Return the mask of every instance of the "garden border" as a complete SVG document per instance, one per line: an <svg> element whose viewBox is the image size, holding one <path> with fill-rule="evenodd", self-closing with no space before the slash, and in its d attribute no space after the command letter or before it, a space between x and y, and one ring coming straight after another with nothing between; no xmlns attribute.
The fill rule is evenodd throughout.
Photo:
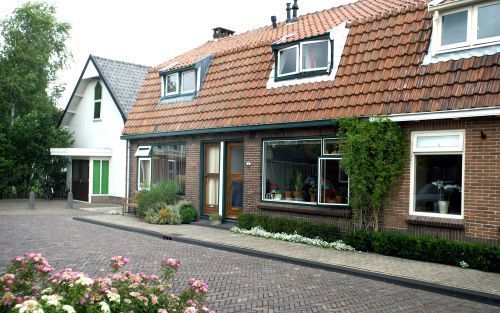
<svg viewBox="0 0 500 313"><path fill-rule="evenodd" d="M235 253L267 259L283 262L296 265L354 276L421 290L458 298L470 300L491 305L500 306L500 296L483 292L442 285L400 277L335 265L328 264L285 256L244 248L180 237L174 234L166 235L159 232L133 227L115 224L88 219L84 217L73 217L73 220L92 224L141 234L157 238L210 248Z"/></svg>

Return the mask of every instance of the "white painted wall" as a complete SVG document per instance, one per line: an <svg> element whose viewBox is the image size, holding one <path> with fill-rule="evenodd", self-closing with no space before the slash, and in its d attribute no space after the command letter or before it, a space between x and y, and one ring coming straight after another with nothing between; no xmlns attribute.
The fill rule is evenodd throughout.
<svg viewBox="0 0 500 313"><path fill-rule="evenodd" d="M124 121L110 94L102 80L99 80L102 87L101 114L101 120L93 120L94 108L94 88L99 78L87 78L82 80L76 94L83 96L80 101L72 101L68 110L74 112L72 118L65 117L62 126L67 126L73 134L75 142L72 148L105 148L112 149L112 154L111 158L104 158L90 157L90 162L89 177L90 183L89 188L90 196L92 196L92 160L97 159L109 159L109 196L125 197L126 167L126 141L119 139L124 126ZM92 64L90 61L87 71L92 70Z"/></svg>

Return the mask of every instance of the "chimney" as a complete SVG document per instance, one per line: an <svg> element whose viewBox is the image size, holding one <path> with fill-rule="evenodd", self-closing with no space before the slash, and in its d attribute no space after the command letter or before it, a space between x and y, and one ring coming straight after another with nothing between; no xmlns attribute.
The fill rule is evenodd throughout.
<svg viewBox="0 0 500 313"><path fill-rule="evenodd" d="M299 10L298 4L298 0L294 0L294 3L292 7L293 12L293 16L291 20L291 22L296 22L298 21L297 14L298 8Z"/></svg>
<svg viewBox="0 0 500 313"><path fill-rule="evenodd" d="M291 15L290 13L291 9L290 5L291 7L291 3L286 3L287 9L286 7L287 14L286 23L290 23L291 21Z"/></svg>
<svg viewBox="0 0 500 313"><path fill-rule="evenodd" d="M277 20L276 16L271 16L272 27L275 29L276 27L277 29Z"/></svg>
<svg viewBox="0 0 500 313"><path fill-rule="evenodd" d="M215 27L217 28L213 28L213 39L218 39L231 36L234 35L235 32L231 30L225 28L219 27Z"/></svg>

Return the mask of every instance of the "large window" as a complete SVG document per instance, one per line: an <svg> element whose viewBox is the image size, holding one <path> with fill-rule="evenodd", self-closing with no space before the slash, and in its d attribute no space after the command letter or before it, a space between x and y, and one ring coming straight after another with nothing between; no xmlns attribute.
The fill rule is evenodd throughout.
<svg viewBox="0 0 500 313"><path fill-rule="evenodd" d="M301 42L294 45L288 46L281 48L274 48L275 50L277 60L276 65L276 78L294 78L300 76L324 75L330 70L331 56L331 41L327 39Z"/></svg>
<svg viewBox="0 0 500 313"><path fill-rule="evenodd" d="M139 157L138 161L138 190L149 189L151 184L155 184L167 180L176 182L179 194L185 194L186 164L186 147L184 143L180 143L178 144L169 144L153 146L142 146L138 147L135 156Z"/></svg>
<svg viewBox="0 0 500 313"><path fill-rule="evenodd" d="M496 44L500 42L500 19L496 18L500 15L500 1L490 1L449 11L439 12L436 11L435 15L436 41L439 47L438 50L443 51L448 51L458 49L472 48L478 45L491 44Z"/></svg>
<svg viewBox="0 0 500 313"><path fill-rule="evenodd" d="M416 132L412 133L412 197L412 201L410 213L417 215L453 217L459 217L463 216L462 204L463 202L463 131L457 131L455 132Z"/></svg>
<svg viewBox="0 0 500 313"><path fill-rule="evenodd" d="M152 180L153 184L166 180L176 181L179 194L184 194L185 190L186 168L186 157L185 144L172 144L174 145L154 146L152 150L153 151L152 155Z"/></svg>
<svg viewBox="0 0 500 313"><path fill-rule="evenodd" d="M299 140L271 140L263 142L263 201L270 201L291 202L327 205L347 205L348 193L348 180L341 166L341 157L336 150L331 149L331 153L321 153L338 144L336 139L303 139Z"/></svg>

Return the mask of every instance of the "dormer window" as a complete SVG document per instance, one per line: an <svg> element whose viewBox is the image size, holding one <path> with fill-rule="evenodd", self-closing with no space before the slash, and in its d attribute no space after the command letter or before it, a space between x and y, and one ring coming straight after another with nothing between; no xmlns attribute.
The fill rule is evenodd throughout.
<svg viewBox="0 0 500 313"><path fill-rule="evenodd" d="M165 95L174 95L178 93L178 84L179 86L178 79L178 73L174 73L174 74L167 75L165 81Z"/></svg>
<svg viewBox="0 0 500 313"><path fill-rule="evenodd" d="M182 93L191 93L195 91L196 86L196 82L195 71L191 70L192 71L188 71L182 72L182 84L181 82L182 88Z"/></svg>
<svg viewBox="0 0 500 313"><path fill-rule="evenodd" d="M276 61L275 68L275 81L297 78L316 76L329 74L332 66L332 42L327 35L310 40L300 42L277 45L273 47Z"/></svg>
<svg viewBox="0 0 500 313"><path fill-rule="evenodd" d="M162 92L163 90L162 97L174 97L184 95L194 94L197 90L197 70L193 69L188 70L180 71L172 73L163 74L162 79Z"/></svg>
<svg viewBox="0 0 500 313"><path fill-rule="evenodd" d="M444 5L429 8L434 11L434 38L435 52L440 53L468 49L494 44L500 44L500 19L497 18L500 16L500 1L495 1L491 2L483 2L473 5L457 7L451 7ZM457 6L461 3L457 1Z"/></svg>

